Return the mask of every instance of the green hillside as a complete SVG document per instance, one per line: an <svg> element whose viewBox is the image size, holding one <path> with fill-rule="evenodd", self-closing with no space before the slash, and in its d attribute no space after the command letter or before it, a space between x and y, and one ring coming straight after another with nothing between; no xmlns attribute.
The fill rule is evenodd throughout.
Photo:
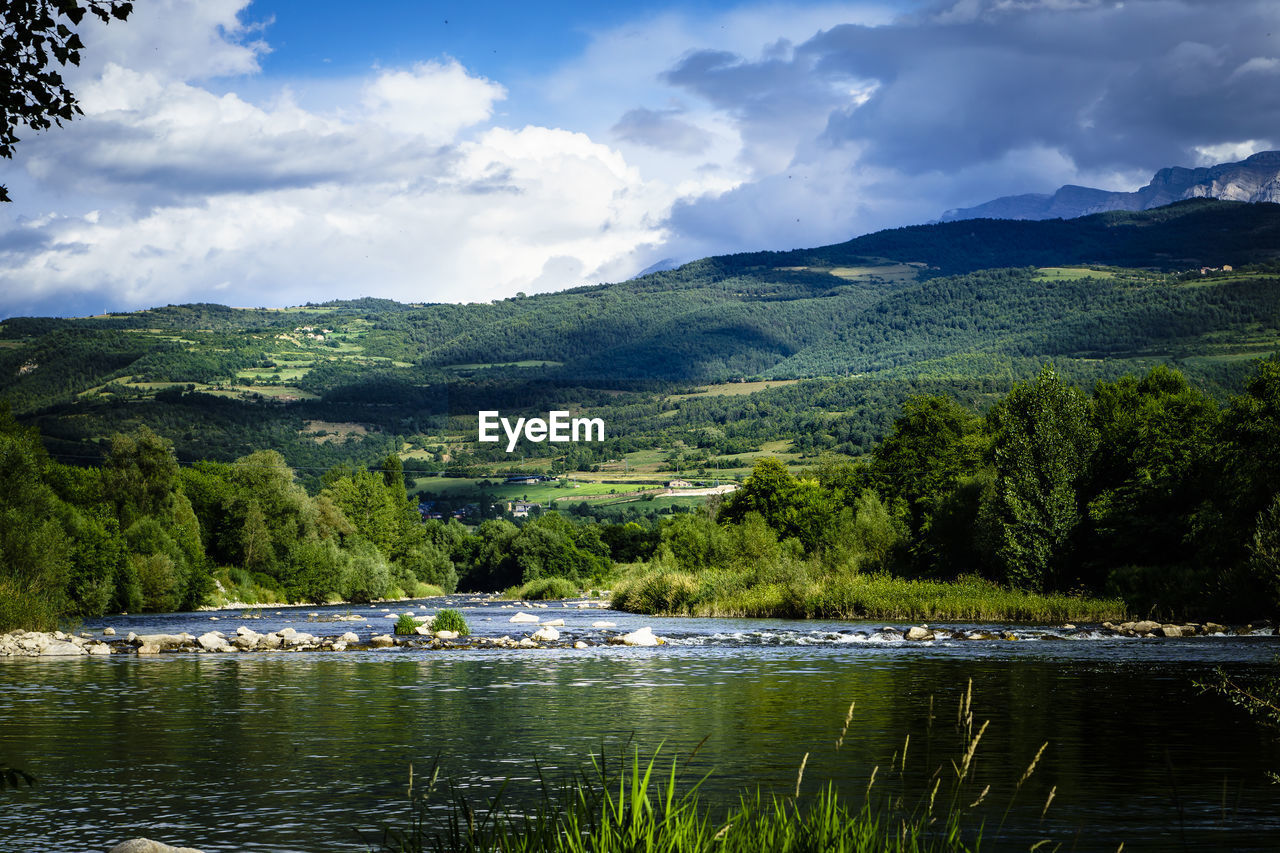
<svg viewBox="0 0 1280 853"><path fill-rule="evenodd" d="M1178 365L1196 384L1220 395L1237 389L1252 360L1275 352L1280 329L1280 206L1197 200L1142 213L1111 213L1065 221L966 221L891 230L816 249L709 258L633 280L485 304L409 305L371 298L277 310L188 305L78 319L12 318L0 324L0 393L21 420L38 426L50 450L66 461L100 458L102 437L145 423L175 442L179 457L231 459L261 448L275 448L307 477L342 461L365 465L398 450L417 473L457 467L509 471L514 457L473 442L478 409L535 412L564 407L605 416L611 438L602 446L581 446L557 468L588 469L660 447L669 469L744 470L764 443L781 441L798 461L827 452L862 454L886 431L903 399L915 392L943 392L977 408L1050 359L1067 378L1084 385L1164 362ZM747 394L686 396L706 384L796 381ZM552 451L544 444L520 447L525 464Z"/></svg>

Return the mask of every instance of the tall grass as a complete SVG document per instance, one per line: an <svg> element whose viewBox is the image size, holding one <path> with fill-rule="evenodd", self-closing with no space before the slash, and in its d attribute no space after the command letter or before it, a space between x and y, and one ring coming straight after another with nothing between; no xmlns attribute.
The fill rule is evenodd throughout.
<svg viewBox="0 0 1280 853"><path fill-rule="evenodd" d="M713 571L696 573L658 569L634 573L615 586L612 607L625 611L651 614L726 617L762 617L901 620L906 621L973 621L1030 622L1097 621L1122 619L1126 611L1123 601L1062 594L1039 594L1009 589L975 577L965 577L952 582L904 579L881 574L820 574L814 578L802 576L778 582L754 583L748 575Z"/></svg>
<svg viewBox="0 0 1280 853"><path fill-rule="evenodd" d="M710 774L691 781L674 760L663 765L658 752L644 759L637 749L613 763L593 756L588 766L557 787L541 781L535 804L523 810L507 802L507 785L484 804L475 804L452 783L441 783L436 771L421 785L410 775L408 825L384 830L380 850L401 853L436 851L544 853L677 853L782 851L786 853L971 853L980 849L989 823L998 815L997 835L1047 747L1041 746L1012 790L1002 812L975 776L976 757L988 723L974 727L971 681L957 711L955 754L924 777L908 766L908 758L930 750L910 749L910 739L851 796L845 796L828 780L805 794L804 771L810 754L800 760L793 793L766 795L759 790L741 795L735 805L718 808L702 790ZM852 703L833 750L839 753L855 714ZM1056 789L1052 789L1041 813L1047 812Z"/></svg>
<svg viewBox="0 0 1280 853"><path fill-rule="evenodd" d="M503 597L510 599L532 600L561 599L574 597L580 594L579 586L571 580L561 577L545 577L532 580L520 586L512 587L504 592Z"/></svg>

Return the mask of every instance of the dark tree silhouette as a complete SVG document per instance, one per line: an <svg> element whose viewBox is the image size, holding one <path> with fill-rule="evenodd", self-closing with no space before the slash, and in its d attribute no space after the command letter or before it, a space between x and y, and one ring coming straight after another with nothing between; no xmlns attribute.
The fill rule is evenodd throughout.
<svg viewBox="0 0 1280 853"><path fill-rule="evenodd" d="M0 156L11 159L14 145L20 140L16 133L20 125L39 131L69 121L82 112L73 93L66 86L56 66L79 65L83 43L74 29L88 13L108 23L111 19L125 20L132 11L133 3L112 0L7 0L0 8L0 140ZM6 187L0 185L0 201L10 201Z"/></svg>

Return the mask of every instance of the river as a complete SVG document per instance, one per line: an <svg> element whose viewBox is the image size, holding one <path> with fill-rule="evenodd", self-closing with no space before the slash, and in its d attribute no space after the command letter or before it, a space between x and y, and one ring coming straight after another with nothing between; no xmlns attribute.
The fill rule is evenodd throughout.
<svg viewBox="0 0 1280 853"><path fill-rule="evenodd" d="M956 707L971 678L975 722L991 721L978 750L976 776L993 787L983 850L1024 849L1042 837L1063 841L1067 850L1280 850L1280 790L1264 774L1280 770L1280 740L1219 697L1203 694L1192 684L1220 666L1243 676L1274 669L1280 638L1269 636L1126 639L1088 631L1015 627L1020 640L906 642L879 630L885 623L658 618L554 604L528 613L565 619L564 633L598 643L605 638L590 622L610 619L623 631L650 624L669 643L656 648L408 650L0 659L0 758L35 773L39 786L0 793L0 851L101 851L138 834L213 852L363 850L406 815L403 793L411 764L420 773L435 761L473 797L510 778L517 799L540 771L552 780L582 765L591 754L632 745L690 762L691 779L713 771L704 788L715 801L731 802L743 788L790 793L805 754L804 790L810 793L829 780L859 797L875 767L882 777L909 734L908 770L896 784L911 798L926 789L931 772L957 753ZM381 606L262 610L246 621L239 612L117 616L85 623L86 631L232 633L242 623L262 632L289 626L315 633L384 633L392 623ZM533 629L508 622L514 610L488 600L456 595L447 603L461 608L477 634L523 636ZM1013 786L1044 741L1045 754L1000 826ZM833 745L852 701L853 719L841 749ZM401 611L443 606L438 599L394 606ZM353 611L366 622L316 622Z"/></svg>

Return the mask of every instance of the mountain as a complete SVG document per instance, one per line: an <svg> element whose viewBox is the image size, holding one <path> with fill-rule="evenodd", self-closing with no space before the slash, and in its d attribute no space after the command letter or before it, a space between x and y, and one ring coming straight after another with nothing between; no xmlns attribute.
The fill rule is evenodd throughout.
<svg viewBox="0 0 1280 853"><path fill-rule="evenodd" d="M1029 194L1001 197L974 207L949 210L940 217L943 222L982 218L1036 220L1060 218L1067 219L1109 211L1142 211L1193 198L1205 198L1244 202L1280 202L1280 151L1258 152L1243 161L1198 168L1170 167L1157 172L1149 184L1134 192L1115 192L1073 185L1062 186L1053 194Z"/></svg>
<svg viewBox="0 0 1280 853"><path fill-rule="evenodd" d="M566 408L605 418L611 441L585 464L645 449L694 442L709 453L741 453L782 438L809 451L863 452L884 432L906 395L947 392L976 405L1036 372L1047 360L1081 386L1163 363L1176 364L1199 385L1223 396L1236 390L1252 359L1275 353L1280 336L1280 206L1195 199L1152 210L1043 221L974 220L888 230L824 248L711 257L628 281L484 303L423 305L364 299L268 310L195 304L84 318L11 318L0 324L0 404L39 430L60 459L100 459L104 436L145 424L174 441L182 459L233 459L259 448L277 449L293 466L316 476L337 462L373 463L407 444L434 458L486 460L474 440L476 412L489 409L526 414ZM564 449L542 444L531 455L558 455ZM720 389L708 397L690 390L715 382ZM491 461L511 463L499 448Z"/></svg>

